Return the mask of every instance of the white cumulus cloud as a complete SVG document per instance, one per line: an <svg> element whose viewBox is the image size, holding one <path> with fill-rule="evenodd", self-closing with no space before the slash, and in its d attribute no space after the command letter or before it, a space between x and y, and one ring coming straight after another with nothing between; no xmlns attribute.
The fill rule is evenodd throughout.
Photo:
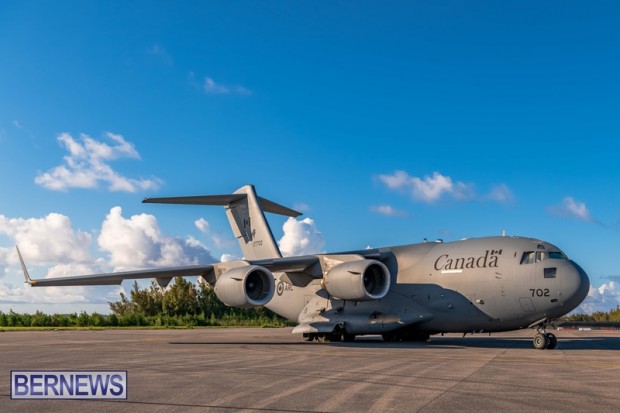
<svg viewBox="0 0 620 413"><path fill-rule="evenodd" d="M121 287L104 286L86 287L56 287L34 288L26 286L14 245L18 244L32 278L48 278L81 275L137 268L149 268L161 266L175 266L217 262L201 242L190 236L184 239L163 235L154 216L142 214L124 218L120 207L113 207L102 223L100 234L97 240L101 250L110 254L108 259L91 257L89 250L93 235L73 228L69 217L61 214L51 213L41 218L13 218L0 215L0 238L8 238L11 247L0 247L0 310L4 311L12 308L19 311L32 312L36 309L44 308L52 312L61 307L65 312L87 309L107 312L107 302L118 300Z"/></svg>
<svg viewBox="0 0 620 413"><path fill-rule="evenodd" d="M207 234L209 231L210 227L208 221L201 217L202 218L200 218L194 222L195 226L203 233Z"/></svg>
<svg viewBox="0 0 620 413"><path fill-rule="evenodd" d="M491 188L491 190L487 196L487 199L501 203L509 204L513 202L515 197L512 191L508 186L504 184L500 184L495 186Z"/></svg>
<svg viewBox="0 0 620 413"><path fill-rule="evenodd" d="M226 85L216 82L212 77L205 76L203 85L203 89L205 93L210 94L227 94L250 95L251 91L244 87L239 85L233 86Z"/></svg>
<svg viewBox="0 0 620 413"><path fill-rule="evenodd" d="M160 230L156 219L153 215L145 214L135 215L129 218L124 218L120 206L112 208L102 224L101 231L98 240L99 247L110 254L110 264L117 270L124 270L132 268L146 268L156 266L175 266L213 262L217 261L210 254L207 248L194 238L190 236L184 240L163 235Z"/></svg>
<svg viewBox="0 0 620 413"><path fill-rule="evenodd" d="M458 200L465 200L473 198L474 194L474 190L473 185L464 183L459 181L454 182L451 177L445 176L438 172L434 172L432 176L426 176L422 178L411 176L406 172L398 169L393 175L379 175L379 180L390 189L406 192L410 194L414 200L428 203L432 203L439 200L443 196L449 196Z"/></svg>
<svg viewBox="0 0 620 413"><path fill-rule="evenodd" d="M597 288L591 286L588 295L581 304L574 312L579 313L591 314L596 311L607 312L620 306L620 285L614 281L610 281L603 284Z"/></svg>
<svg viewBox="0 0 620 413"><path fill-rule="evenodd" d="M405 216L406 214L404 211L398 210L389 205L380 205L376 206L371 206L370 209L373 212L377 213L381 215L390 216L397 216L395 217Z"/></svg>
<svg viewBox="0 0 620 413"><path fill-rule="evenodd" d="M28 261L35 264L55 262L56 263L69 261L78 262L84 262L89 260L88 248L92 238L89 233L73 229L70 218L64 215L56 213L51 213L41 218L10 218L0 214L0 233L10 237L20 248L23 256L28 257ZM0 248L0 258L5 257L7 263L17 263L17 256L7 249Z"/></svg>
<svg viewBox="0 0 620 413"><path fill-rule="evenodd" d="M313 254L322 252L325 244L323 236L318 230L314 221L310 218L306 218L300 221L291 217L283 224L283 236L278 242L280 250L283 256L292 256Z"/></svg>
<svg viewBox="0 0 620 413"><path fill-rule="evenodd" d="M81 303L88 302L88 299L85 297L83 288L74 288L68 289L60 287L34 288L28 286L24 284L16 286L10 285L0 284L0 303L6 303L21 304L34 303L38 304L47 303L59 304L66 303Z"/></svg>
<svg viewBox="0 0 620 413"><path fill-rule="evenodd" d="M163 183L159 178L145 179L136 179L124 177L113 169L108 162L121 158L140 159L140 156L133 144L125 140L121 135L106 132L105 137L110 143L98 141L87 135L82 134L79 139L75 139L66 132L58 136L58 141L69 153L64 156L62 164L36 176L35 183L52 190L66 190L70 188L96 188L103 182L110 191L136 192L140 190L155 190Z"/></svg>
<svg viewBox="0 0 620 413"><path fill-rule="evenodd" d="M102 260L92 260L88 250L92 238L91 234L73 228L69 217L56 213L51 213L41 218L10 218L0 214L0 234L7 236L11 244L19 246L32 278L48 278L93 273L109 269ZM118 297L113 287L63 287L33 288L25 284L15 247L6 248L0 247L0 268L3 272L3 280L0 284L0 308L22 308L23 304L28 312L45 304L77 304L105 306L107 300ZM55 264L49 268L50 263Z"/></svg>
<svg viewBox="0 0 620 413"><path fill-rule="evenodd" d="M228 87L218 83L216 83L213 79L209 77L205 77L203 86L206 93L217 94L226 94L230 93L230 89Z"/></svg>
<svg viewBox="0 0 620 413"><path fill-rule="evenodd" d="M593 222L593 219L585 203L577 201L571 196L566 196L559 205L554 205L549 207L548 209L551 214L561 217L572 218L589 222Z"/></svg>
<svg viewBox="0 0 620 413"><path fill-rule="evenodd" d="M220 262L229 262L239 260L239 258L231 254L228 254L226 253L221 255Z"/></svg>

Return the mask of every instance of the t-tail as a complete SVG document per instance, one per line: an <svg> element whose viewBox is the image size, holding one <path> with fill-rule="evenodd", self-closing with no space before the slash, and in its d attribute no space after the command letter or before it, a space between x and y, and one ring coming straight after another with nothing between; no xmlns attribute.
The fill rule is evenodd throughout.
<svg viewBox="0 0 620 413"><path fill-rule="evenodd" d="M301 213L266 199L258 196L253 185L245 185L229 195L213 195L157 198L144 198L143 203L185 204L198 205L220 205L225 207L227 216L234 235L238 240L245 259L249 260L279 258L281 254L263 212L268 212L286 216L295 217L301 215Z"/></svg>

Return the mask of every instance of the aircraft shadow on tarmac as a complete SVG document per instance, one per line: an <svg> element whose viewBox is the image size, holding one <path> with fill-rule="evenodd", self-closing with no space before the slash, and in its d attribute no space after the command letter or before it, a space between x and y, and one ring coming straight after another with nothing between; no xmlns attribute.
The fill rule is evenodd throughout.
<svg viewBox="0 0 620 413"><path fill-rule="evenodd" d="M430 344L434 347L452 347L475 348L498 348L533 349L533 344L531 339L523 338L496 338L488 337L450 338L437 338L432 340ZM574 338L559 338L558 341L557 349L564 350L616 350L620 349L620 338L600 336L602 337Z"/></svg>
<svg viewBox="0 0 620 413"><path fill-rule="evenodd" d="M278 346L282 347L311 346L334 346L342 348L403 348L418 349L441 348L490 348L533 349L532 339L523 338L508 338L475 336L462 338L448 337L433 337L430 342L386 342L377 337L361 337L352 342L333 342L325 343L303 342L280 342L270 341L266 342L238 341L216 341L210 342L200 341L168 342L173 345L218 346L226 345L239 346ZM559 338L557 349L562 350L604 350L615 351L620 350L620 338L614 337L596 336L598 337L568 338Z"/></svg>

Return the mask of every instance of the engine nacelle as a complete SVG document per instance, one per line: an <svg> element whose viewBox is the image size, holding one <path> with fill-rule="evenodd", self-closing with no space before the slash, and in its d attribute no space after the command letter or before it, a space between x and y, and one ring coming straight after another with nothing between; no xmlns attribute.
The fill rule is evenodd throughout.
<svg viewBox="0 0 620 413"><path fill-rule="evenodd" d="M388 293L391 284L390 273L386 266L381 262L374 260L363 259L363 260L352 261L339 264L330 269L324 276L322 283L323 286L330 295L338 299L357 301L365 301L381 299Z"/></svg>
<svg viewBox="0 0 620 413"><path fill-rule="evenodd" d="M215 293L220 301L229 306L247 308L261 306L266 304L272 299L275 289L275 283L273 275L270 271L265 268L254 265L231 269L227 271L220 276L215 283Z"/></svg>

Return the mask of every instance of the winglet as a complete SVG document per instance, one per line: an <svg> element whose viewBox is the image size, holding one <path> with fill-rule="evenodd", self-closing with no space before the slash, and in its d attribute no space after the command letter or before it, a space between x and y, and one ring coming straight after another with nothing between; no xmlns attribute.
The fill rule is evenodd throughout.
<svg viewBox="0 0 620 413"><path fill-rule="evenodd" d="M37 283L31 279L23 259L18 246L16 244L16 248L17 252L20 262L25 279L25 282L32 286L33 285Z"/></svg>

